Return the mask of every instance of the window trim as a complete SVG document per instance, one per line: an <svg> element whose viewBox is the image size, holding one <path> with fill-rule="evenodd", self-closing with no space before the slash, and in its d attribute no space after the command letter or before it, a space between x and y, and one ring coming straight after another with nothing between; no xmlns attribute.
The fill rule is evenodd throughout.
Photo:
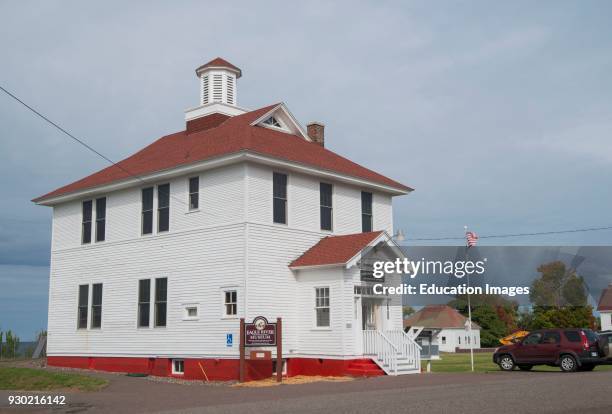
<svg viewBox="0 0 612 414"><path fill-rule="evenodd" d="M141 188L141 236L148 236L154 234L154 226L155 220L154 216L156 207L155 204L155 186L149 186L147 187ZM144 210L144 191L150 189L152 193L151 202L151 210ZM145 222L145 213L151 211L151 231L147 233L144 232Z"/></svg>
<svg viewBox="0 0 612 414"><path fill-rule="evenodd" d="M187 202L188 206L188 212L192 212L199 211L200 207L200 177L201 176L197 175L196 176L192 176L188 178L188 184L187 188L188 198ZM197 179L197 188L195 192L191 192L191 183L193 179ZM191 198L194 193L196 196L197 207L192 207Z"/></svg>
<svg viewBox="0 0 612 414"><path fill-rule="evenodd" d="M240 310L239 301L240 295L238 287L229 286L221 288L222 308L222 319L238 319L240 316ZM226 293L234 291L236 295L235 302L226 302ZM236 314L227 314L227 304L235 305L236 310Z"/></svg>
<svg viewBox="0 0 612 414"><path fill-rule="evenodd" d="M157 234L164 234L170 232L170 209L171 189L170 182L165 182L167 183L158 184L154 187L156 188L157 200L156 210L157 214L157 220L153 220L158 225L156 226ZM168 189L168 203L167 207L160 207L159 198L160 200L160 193L159 188L167 185ZM168 210L168 225L166 230L160 230L160 221L161 213L160 215L161 209Z"/></svg>
<svg viewBox="0 0 612 414"><path fill-rule="evenodd" d="M93 230L92 230L94 215L94 205L93 200L89 199L81 201L81 213L82 217L81 230L81 245L88 245L92 244L93 236ZM88 221L85 220L85 206L86 202L90 204L90 217ZM87 224L89 227L89 237L88 241L85 241L85 227Z"/></svg>
<svg viewBox="0 0 612 414"><path fill-rule="evenodd" d="M151 329L151 307L152 287L151 278L144 278L138 280L136 291L136 298L137 308L136 312L137 316L136 323L136 327L139 329ZM148 302L140 302L140 281L149 281L149 293ZM148 316L147 320L148 324L146 325L140 325L140 305L145 303L149 304L148 305Z"/></svg>
<svg viewBox="0 0 612 414"><path fill-rule="evenodd" d="M106 241L106 226L108 206L108 200L106 196L102 197L95 198L95 238L94 236L95 243L100 243ZM104 200L104 217L100 218L99 213L98 203L100 200ZM100 240L97 238L99 237L98 230L98 223L102 221L104 230L103 231L104 238Z"/></svg>
<svg viewBox="0 0 612 414"><path fill-rule="evenodd" d="M185 321L195 321L200 319L200 304L191 302L189 303L183 303L182 305L183 311L183 315L182 320ZM189 316L189 314L188 309L192 309L190 308L195 308L196 310L196 315L194 316Z"/></svg>
<svg viewBox="0 0 612 414"><path fill-rule="evenodd" d="M185 367L184 366L184 359L180 358L173 358L171 361L171 371L172 375L180 376L184 376ZM182 371L179 371L175 370L175 362L181 362L182 364Z"/></svg>
<svg viewBox="0 0 612 414"><path fill-rule="evenodd" d="M323 285L319 286L314 286L314 317L313 330L332 330L331 300L331 294L332 290L329 285ZM317 309L325 309L326 307L328 310L329 320L329 324L320 326L318 325L317 314ZM327 289L327 302L328 302L327 306L318 306L318 300L317 293L319 289ZM325 296L322 297L325 298Z"/></svg>
<svg viewBox="0 0 612 414"><path fill-rule="evenodd" d="M278 225L288 226L289 217L289 174L283 172L277 171L273 171L272 178L272 190L273 195L272 200L272 212L273 224ZM280 197L276 197L274 190L275 181L274 179L276 175L280 175L285 176L285 197L284 199ZM285 222L279 222L275 220L275 199L284 200L284 212L285 210L284 216Z"/></svg>
<svg viewBox="0 0 612 414"><path fill-rule="evenodd" d="M320 200L319 204L320 222L320 230L326 232L333 232L334 226L334 206L333 208L334 191L335 189L333 184L324 182L319 182L319 195ZM321 198L322 196L322 188L323 184L329 186L330 190L330 205L327 206L322 204ZM330 213L330 228L323 228L323 209L329 209Z"/></svg>
<svg viewBox="0 0 612 414"><path fill-rule="evenodd" d="M77 284L77 314L76 327L77 331L85 330L89 330L89 306L90 302L89 298L90 294L89 282L84 284ZM85 287L87 288L85 296L85 303L81 305L81 287ZM85 326L81 327L81 311L82 307L85 311Z"/></svg>
<svg viewBox="0 0 612 414"><path fill-rule="evenodd" d="M361 202L361 215L362 233L374 231L374 224L373 220L374 212L374 195L372 192L364 191L362 189L360 198ZM364 213L364 195L369 193L370 197L370 213ZM364 217L369 215L369 225L370 229L366 231L364 224Z"/></svg>
<svg viewBox="0 0 612 414"><path fill-rule="evenodd" d="M153 328L166 328L168 324L168 277L156 277L156 278L151 279L155 281L154 285L153 304L154 309L153 316ZM166 293L164 301L157 301L157 280L161 280L166 279ZM165 320L163 325L158 325L158 319L157 317L158 313L158 304L162 303L166 304L165 305Z"/></svg>
<svg viewBox="0 0 612 414"><path fill-rule="evenodd" d="M101 330L103 325L102 321L103 317L103 302L104 294L103 283L91 283L91 293L90 310L90 314L89 329L96 330ZM99 285L101 289L101 296L99 305L94 305L94 287ZM94 326L94 307L99 307L100 311L100 326Z"/></svg>

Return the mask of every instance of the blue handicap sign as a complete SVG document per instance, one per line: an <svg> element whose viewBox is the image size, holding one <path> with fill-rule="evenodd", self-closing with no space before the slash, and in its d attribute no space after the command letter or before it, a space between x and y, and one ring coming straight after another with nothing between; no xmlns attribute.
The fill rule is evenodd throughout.
<svg viewBox="0 0 612 414"><path fill-rule="evenodd" d="M233 345L233 335L232 333L228 333L227 335L226 333L226 346L228 347L232 347Z"/></svg>

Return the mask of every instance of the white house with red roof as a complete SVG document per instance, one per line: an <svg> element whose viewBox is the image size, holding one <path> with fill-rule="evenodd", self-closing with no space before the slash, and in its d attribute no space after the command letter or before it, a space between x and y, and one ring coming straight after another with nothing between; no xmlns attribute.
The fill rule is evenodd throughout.
<svg viewBox="0 0 612 414"><path fill-rule="evenodd" d="M120 162L33 200L53 210L48 329L48 364L199 379L237 379L239 318L250 320L261 315L271 320L282 316L284 368L287 374L358 375L393 374L419 372L418 346L402 330L401 306L393 306L392 299L372 294L371 281L361 275L359 261L364 247L393 244L392 197L409 193L412 189L325 149L324 124L312 123L303 128L283 102L251 111L237 105L237 83L242 70L219 57L195 70L200 83L200 105L185 112L186 130L167 135ZM248 377L254 378L270 368L248 362ZM390 276L384 283L399 282Z"/></svg>

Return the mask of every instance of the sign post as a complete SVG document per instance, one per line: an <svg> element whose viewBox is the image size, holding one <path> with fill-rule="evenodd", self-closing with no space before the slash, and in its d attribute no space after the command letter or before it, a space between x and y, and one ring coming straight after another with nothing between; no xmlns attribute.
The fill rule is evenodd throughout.
<svg viewBox="0 0 612 414"><path fill-rule="evenodd" d="M244 342L245 336L245 319L241 317L240 322L240 351L239 374L239 382L244 382L245 372L245 340Z"/></svg>
<svg viewBox="0 0 612 414"><path fill-rule="evenodd" d="M245 347L271 347L276 346L277 350L277 361L276 365L277 373L277 381L281 383L282 379L282 318L277 318L277 323L270 323L264 316L259 316L254 318L252 323L246 323L244 318L240 318L240 382L244 382L245 378Z"/></svg>
<svg viewBox="0 0 612 414"><path fill-rule="evenodd" d="M277 324L277 357L276 366L277 382L282 382L282 371L283 367L282 348L282 319L278 316L276 326Z"/></svg>

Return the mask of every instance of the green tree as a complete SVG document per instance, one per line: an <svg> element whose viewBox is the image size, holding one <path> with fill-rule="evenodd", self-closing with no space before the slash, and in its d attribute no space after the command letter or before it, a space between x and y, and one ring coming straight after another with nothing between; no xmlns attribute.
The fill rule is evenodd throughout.
<svg viewBox="0 0 612 414"><path fill-rule="evenodd" d="M507 335L508 332L506 324L501 319L495 309L490 306L477 306L472 311L472 320L478 324L481 328L480 336L481 340L481 346L486 347L494 347L500 345L499 339Z"/></svg>
<svg viewBox="0 0 612 414"><path fill-rule="evenodd" d="M560 328L580 327L585 328L596 328L597 322L593 314L593 308L589 305L584 280L572 269L568 269L563 262L555 261L539 266L537 270L542 275L532 283L530 294L530 298L534 306L531 316L522 320L523 329Z"/></svg>
<svg viewBox="0 0 612 414"><path fill-rule="evenodd" d="M402 306L402 310L403 318L405 318L408 316L412 315L415 311L411 306L405 305L407 306Z"/></svg>

